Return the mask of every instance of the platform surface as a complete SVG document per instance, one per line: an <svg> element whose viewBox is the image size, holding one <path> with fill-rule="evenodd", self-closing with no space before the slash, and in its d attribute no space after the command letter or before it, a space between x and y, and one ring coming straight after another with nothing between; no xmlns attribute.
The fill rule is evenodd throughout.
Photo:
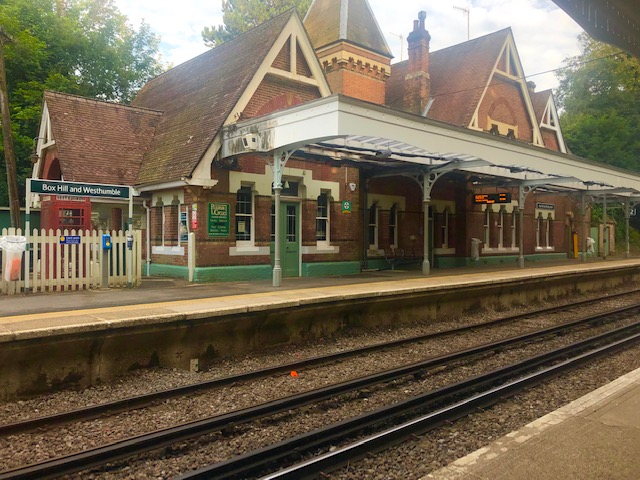
<svg viewBox="0 0 640 480"><path fill-rule="evenodd" d="M174 321L177 317L192 319L323 302L442 289L460 286L505 283L520 279L543 279L551 275L567 275L592 270L615 269L628 266L640 267L640 258L581 262L577 260L547 264L540 262L522 269L514 266L482 266L432 271L431 275L425 276L419 271L390 270L367 272L352 276L311 278L284 278L280 287L273 287L270 281L189 284L185 281L159 278L145 278L141 287L130 289L106 289L83 291L25 294L13 296L0 296L0 343L23 338L43 337L55 333L94 329L107 329L116 325L123 326L145 323Z"/></svg>
<svg viewBox="0 0 640 480"><path fill-rule="evenodd" d="M422 480L596 480L637 480L640 476L640 369L633 371L547 415L458 460L446 467L425 476Z"/></svg>

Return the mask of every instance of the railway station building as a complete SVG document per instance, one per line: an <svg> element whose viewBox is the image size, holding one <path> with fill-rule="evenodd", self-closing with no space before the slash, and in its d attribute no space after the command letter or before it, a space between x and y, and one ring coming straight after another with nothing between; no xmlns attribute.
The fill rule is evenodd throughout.
<svg viewBox="0 0 640 480"><path fill-rule="evenodd" d="M46 91L32 178L134 186L137 194L132 218L128 219L122 204L94 201L91 209L92 227L124 228L128 221L143 232L149 273L211 281L270 278L279 286L282 277L341 275L411 264L428 274L431 269L482 263L513 263L585 256L589 229L589 204L601 201L619 202L629 211L640 194L640 176L571 155L564 141L552 91L535 92L535 84L526 81L513 34L508 28L432 53L426 12L419 12L416 20L407 19L408 60L391 65L392 55L367 0L314 0L304 20L291 10L149 81L129 106ZM604 244L613 250L613 231L604 229Z"/></svg>

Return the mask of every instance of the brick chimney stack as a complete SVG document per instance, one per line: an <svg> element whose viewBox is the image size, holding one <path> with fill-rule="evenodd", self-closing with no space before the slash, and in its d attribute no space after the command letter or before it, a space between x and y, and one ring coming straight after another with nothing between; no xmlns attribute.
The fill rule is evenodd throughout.
<svg viewBox="0 0 640 480"><path fill-rule="evenodd" d="M405 77L404 99L404 106L407 111L421 115L423 114L428 103L430 91L429 60L429 43L431 38L425 27L426 12L420 11L418 15L418 20L414 20L414 28L407 38L408 44L408 53L409 57L407 73Z"/></svg>

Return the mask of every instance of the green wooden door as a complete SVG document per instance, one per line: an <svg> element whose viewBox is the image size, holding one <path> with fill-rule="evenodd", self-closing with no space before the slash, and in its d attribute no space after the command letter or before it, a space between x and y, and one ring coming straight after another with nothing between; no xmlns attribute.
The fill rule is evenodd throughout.
<svg viewBox="0 0 640 480"><path fill-rule="evenodd" d="M296 277L300 275L300 223L299 213L300 209L299 204L283 202L280 207L281 223L280 233L281 237L281 249L280 256L282 272L282 277ZM274 264L274 240L272 237L271 250L271 263Z"/></svg>

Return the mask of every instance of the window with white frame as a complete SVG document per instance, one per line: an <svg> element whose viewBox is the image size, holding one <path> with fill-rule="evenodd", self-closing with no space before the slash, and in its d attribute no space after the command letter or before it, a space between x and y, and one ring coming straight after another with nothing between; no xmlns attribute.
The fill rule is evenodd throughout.
<svg viewBox="0 0 640 480"><path fill-rule="evenodd" d="M328 243L329 239L330 226L329 219L329 199L327 193L322 192L317 198L316 221L316 241Z"/></svg>
<svg viewBox="0 0 640 480"><path fill-rule="evenodd" d="M398 244L398 229L397 206L393 205L390 210L389 217L389 239L390 247L397 248Z"/></svg>
<svg viewBox="0 0 640 480"><path fill-rule="evenodd" d="M374 203L369 209L368 227L368 231L369 249L378 249L378 206Z"/></svg>
<svg viewBox="0 0 640 480"><path fill-rule="evenodd" d="M544 224L543 226L544 220L541 213L540 215L539 213L537 220L536 218L536 248L541 248L542 246L542 240L541 236L543 235L544 229Z"/></svg>
<svg viewBox="0 0 640 480"><path fill-rule="evenodd" d="M441 242L442 248L448 248L449 242L449 227L450 215L448 207L444 209L441 215Z"/></svg>
<svg viewBox="0 0 640 480"><path fill-rule="evenodd" d="M504 206L502 206L499 211L498 228L498 248L503 248L504 246L504 230L505 214L505 210Z"/></svg>
<svg viewBox="0 0 640 480"><path fill-rule="evenodd" d="M487 247L491 246L490 241L490 236L491 214L491 207L487 206L485 210L484 221L484 245Z"/></svg>
<svg viewBox="0 0 640 480"><path fill-rule="evenodd" d="M179 214L178 223L178 247L182 244L186 244L188 242L189 226L190 210L189 205L180 205L178 210Z"/></svg>
<svg viewBox="0 0 640 480"><path fill-rule="evenodd" d="M237 191L236 204L236 214L235 218L236 234L236 241L241 242L252 242L254 238L253 232L254 226L254 215L253 194L251 186L243 186Z"/></svg>
<svg viewBox="0 0 640 480"><path fill-rule="evenodd" d="M545 229L544 233L545 235L545 241L544 245L547 249L552 247L552 240L551 236L552 228L552 216L550 212L547 217L544 221L544 225Z"/></svg>
<svg viewBox="0 0 640 480"><path fill-rule="evenodd" d="M517 213L515 207L512 211L511 216L511 246L512 248L516 248L517 238L516 234L517 218L518 218Z"/></svg>

